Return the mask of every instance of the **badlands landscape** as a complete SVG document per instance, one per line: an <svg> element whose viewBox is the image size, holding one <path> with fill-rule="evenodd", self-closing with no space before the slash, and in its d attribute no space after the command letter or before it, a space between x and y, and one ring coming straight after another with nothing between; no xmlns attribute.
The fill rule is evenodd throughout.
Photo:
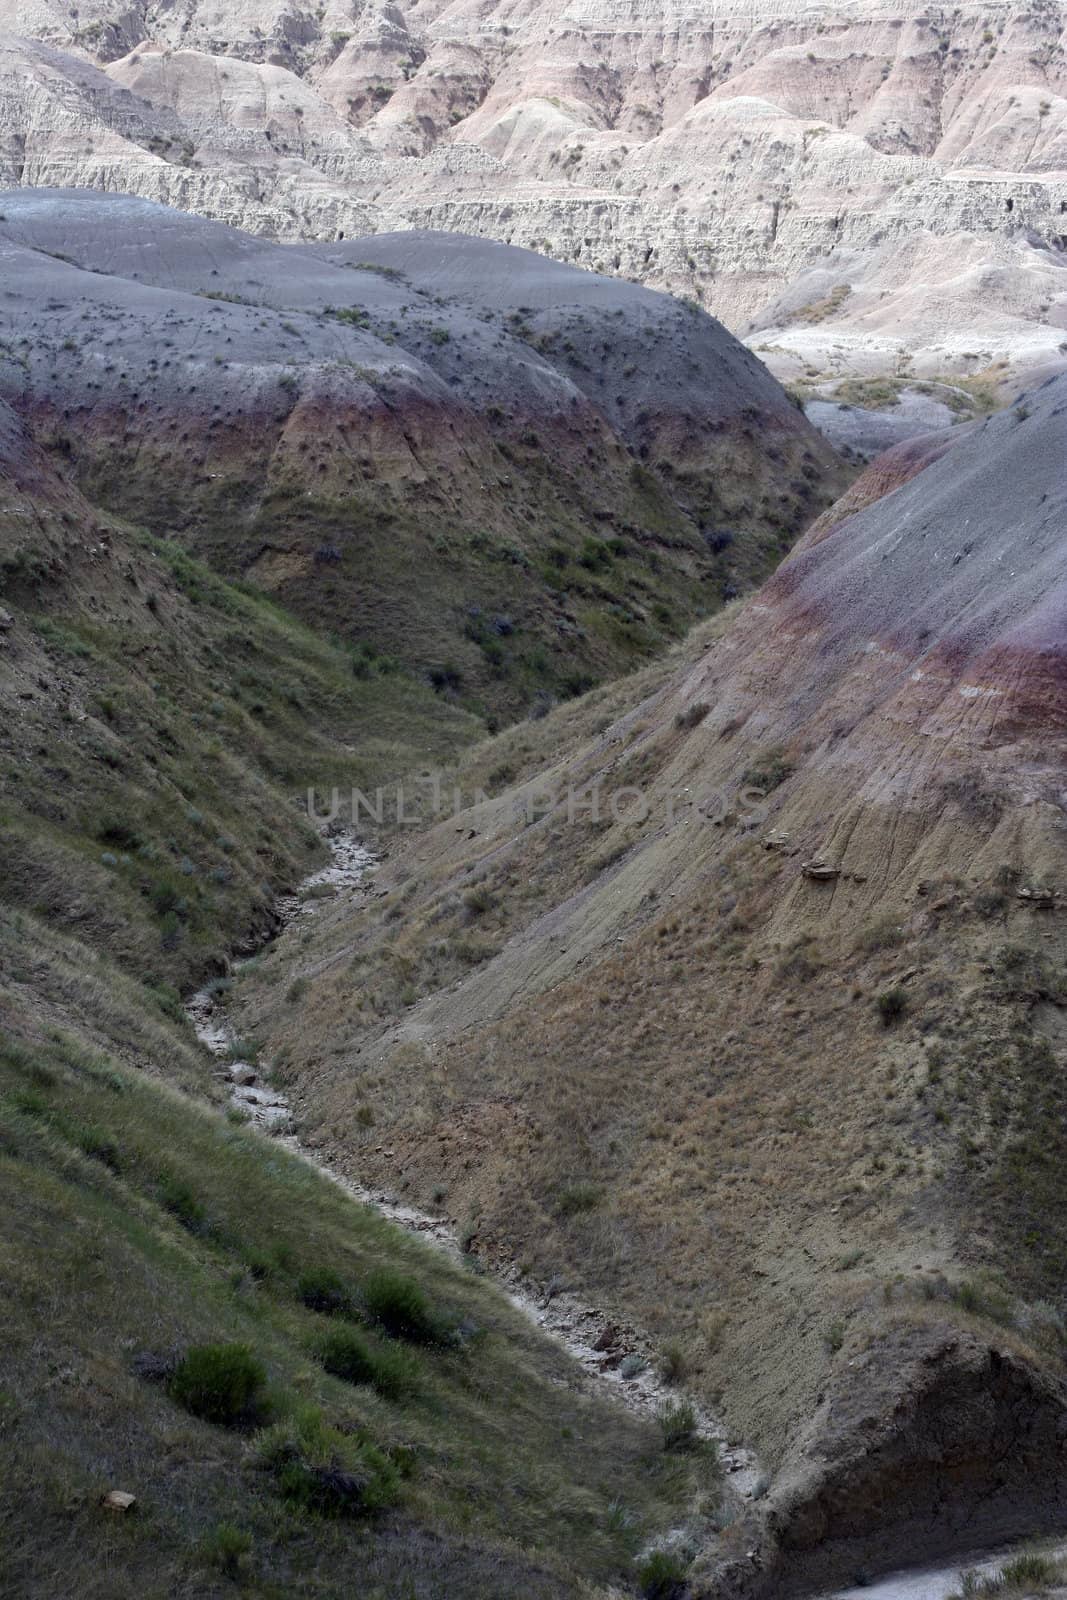
<svg viewBox="0 0 1067 1600"><path fill-rule="evenodd" d="M289 0L243 6L199 0L118 8L109 0L4 0L0 69L0 185L83 187L146 197L283 241L335 240L406 229L448 229L531 248L558 260L690 296L748 342L778 376L816 395L871 378L956 384L945 396L958 408L1024 370L1062 367L1067 336L1067 64L1063 8L1052 0L992 0L950 7L869 0L784 7L772 0L712 4L593 0L392 4L334 0L314 8Z"/></svg>
<svg viewBox="0 0 1067 1600"><path fill-rule="evenodd" d="M324 5L7 0L0 43L0 895L0 1594L13 1600L628 1600L984 1600L1067 1592L1067 105L1063 7L1041 1L964 7L591 4Z"/></svg>

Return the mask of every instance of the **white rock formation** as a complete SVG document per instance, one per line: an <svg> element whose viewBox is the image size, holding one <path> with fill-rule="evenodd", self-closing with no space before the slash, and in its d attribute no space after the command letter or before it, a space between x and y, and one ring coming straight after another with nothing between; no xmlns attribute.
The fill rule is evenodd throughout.
<svg viewBox="0 0 1067 1600"><path fill-rule="evenodd" d="M548 0L333 0L313 10L289 0L179 0L124 9L116 0L0 0L0 22L11 32L0 52L0 181L125 189L289 240L413 226L456 229L538 248L563 259L693 295L749 340L782 375L899 370L967 375L1047 368L1067 361L1067 77L1065 9L1053 0L972 0L953 8L904 0Z"/></svg>

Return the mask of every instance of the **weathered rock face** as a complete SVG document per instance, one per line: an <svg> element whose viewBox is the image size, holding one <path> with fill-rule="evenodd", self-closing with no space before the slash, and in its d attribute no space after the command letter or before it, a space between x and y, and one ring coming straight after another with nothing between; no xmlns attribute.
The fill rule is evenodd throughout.
<svg viewBox="0 0 1067 1600"><path fill-rule="evenodd" d="M1067 1509L1063 1478L1067 1457L1067 1387L1047 1370L977 1333L932 1320L932 1326L888 1329L854 1360L855 1380L823 1401L794 1460L784 1471L767 1515L766 1540L756 1561L732 1563L726 1589L789 1596L874 1571L889 1570L921 1552L925 1561L1031 1537L1038 1528L1059 1532Z"/></svg>
<svg viewBox="0 0 1067 1600"><path fill-rule="evenodd" d="M138 199L90 193L14 190L0 200L0 391L98 504L180 539L228 573L244 575L308 616L431 673L446 692L478 693L492 709L514 712L626 666L693 618L762 576L840 482L834 455L754 356L703 313L658 294L485 241L406 235L313 249L281 246Z"/></svg>
<svg viewBox="0 0 1067 1600"><path fill-rule="evenodd" d="M1000 361L1028 369L1063 360L1067 331L1067 78L1062 7L1009 0L953 8L870 0L858 8L784 7L775 0L660 6L641 0L521 0L520 6L365 4L335 0L317 13L292 5L153 5L131 12L97 0L73 16L53 0L7 0L5 62L0 74L0 128L7 141L6 182L94 185L147 195L285 239L417 226L481 234L694 295L790 375L810 369L885 371L910 358L920 373L986 371Z"/></svg>

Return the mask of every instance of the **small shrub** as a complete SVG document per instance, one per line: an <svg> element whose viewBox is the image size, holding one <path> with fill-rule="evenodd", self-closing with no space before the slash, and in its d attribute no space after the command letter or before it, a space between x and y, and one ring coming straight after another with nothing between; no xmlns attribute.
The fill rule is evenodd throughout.
<svg viewBox="0 0 1067 1600"><path fill-rule="evenodd" d="M489 911L495 903L494 897L486 885L477 885L467 890L463 896L463 904L472 916L479 916Z"/></svg>
<svg viewBox="0 0 1067 1600"><path fill-rule="evenodd" d="M623 1502L616 1498L612 1500L609 1504L605 1520L606 1527L611 1534L627 1534L635 1527L636 1520L632 1512L627 1508Z"/></svg>
<svg viewBox="0 0 1067 1600"><path fill-rule="evenodd" d="M558 1215L563 1218L574 1216L593 1210L598 1206L602 1197L602 1192L598 1186L589 1182L581 1182L563 1188L560 1192L556 1208Z"/></svg>
<svg viewBox="0 0 1067 1600"><path fill-rule="evenodd" d="M665 1450L685 1448L692 1443L696 1435L696 1416L692 1404L686 1399L669 1403L660 1410L659 1419L663 1436Z"/></svg>
<svg viewBox="0 0 1067 1600"><path fill-rule="evenodd" d="M187 1352L175 1370L169 1382L169 1391L172 1399L192 1414L206 1421L225 1426L233 1425L252 1413L266 1379L265 1368L247 1346L239 1344L217 1344L194 1347Z"/></svg>
<svg viewBox="0 0 1067 1600"><path fill-rule="evenodd" d="M670 1342L662 1350L660 1360L660 1375L663 1381L669 1384L683 1383L688 1371L688 1363L684 1350L677 1342Z"/></svg>
<svg viewBox="0 0 1067 1600"><path fill-rule="evenodd" d="M235 1581L245 1574L252 1545L251 1536L239 1530L229 1523L220 1523L201 1540L199 1548L201 1557L204 1564L217 1570L225 1577Z"/></svg>
<svg viewBox="0 0 1067 1600"><path fill-rule="evenodd" d="M229 1059L236 1063L245 1063L255 1066L258 1060L259 1047L252 1039L237 1038L231 1041L227 1047L226 1054Z"/></svg>
<svg viewBox="0 0 1067 1600"><path fill-rule="evenodd" d="M807 982L821 970L822 962L818 950L811 947L794 948L776 965L776 974L779 978L800 982Z"/></svg>
<svg viewBox="0 0 1067 1600"><path fill-rule="evenodd" d="M686 1565L678 1555L672 1552L659 1550L653 1552L640 1563L638 1570L638 1581L640 1593L646 1600L680 1600L686 1589Z"/></svg>
<svg viewBox="0 0 1067 1600"><path fill-rule="evenodd" d="M676 715L675 720L675 728L688 731L698 726L707 716L712 708L706 703L698 702Z"/></svg>
<svg viewBox="0 0 1067 1600"><path fill-rule="evenodd" d="M326 1516L363 1516L389 1505L398 1496L399 1474L395 1464L369 1441L329 1427L315 1408L307 1407L261 1435L256 1449L260 1464L273 1473L282 1496L304 1509Z"/></svg>
<svg viewBox="0 0 1067 1600"><path fill-rule="evenodd" d="M186 1181L165 1173L159 1180L158 1189L160 1204L192 1235L204 1235L208 1226L206 1210Z"/></svg>
<svg viewBox="0 0 1067 1600"><path fill-rule="evenodd" d="M878 1012L884 1027L888 1027L903 1017L907 1009L907 997L905 992L901 987L897 986L878 995L876 1003Z"/></svg>
<svg viewBox="0 0 1067 1600"><path fill-rule="evenodd" d="M85 1154L103 1165L116 1174L121 1171L121 1159L118 1147L107 1134L91 1126L85 1126L78 1131L78 1140Z"/></svg>
<svg viewBox="0 0 1067 1600"><path fill-rule="evenodd" d="M763 795L769 794L787 780L793 773L794 767L781 750L776 748L761 753L753 764L744 773L742 779L743 787L754 790Z"/></svg>
<svg viewBox="0 0 1067 1600"><path fill-rule="evenodd" d="M452 1342L450 1332L444 1320L430 1305L420 1287L415 1281L389 1269L381 1269L368 1279L363 1290L364 1303L368 1316L392 1336L428 1345Z"/></svg>
<svg viewBox="0 0 1067 1600"><path fill-rule="evenodd" d="M397 1400L413 1392L417 1385L417 1366L409 1353L402 1350L376 1348L355 1328L342 1325L330 1330L316 1347L316 1357L328 1373L348 1383L373 1387L386 1398Z"/></svg>
<svg viewBox="0 0 1067 1600"><path fill-rule="evenodd" d="M352 1308L352 1298L344 1281L337 1272L328 1267L319 1267L306 1270L300 1276L297 1283L297 1296L308 1309L329 1316L347 1314Z"/></svg>
<svg viewBox="0 0 1067 1600"><path fill-rule="evenodd" d="M306 993L308 988L308 980L304 977L297 977L289 986L286 992L286 1001L290 1004L294 1004L300 1001Z"/></svg>
<svg viewBox="0 0 1067 1600"><path fill-rule="evenodd" d="M183 915L184 900L178 888L169 879L160 879L151 887L150 898L154 910L161 918L169 915L178 916Z"/></svg>
<svg viewBox="0 0 1067 1600"><path fill-rule="evenodd" d="M904 940L904 930L893 918L885 918L867 925L861 933L857 941L857 949L864 953L870 954L897 946Z"/></svg>

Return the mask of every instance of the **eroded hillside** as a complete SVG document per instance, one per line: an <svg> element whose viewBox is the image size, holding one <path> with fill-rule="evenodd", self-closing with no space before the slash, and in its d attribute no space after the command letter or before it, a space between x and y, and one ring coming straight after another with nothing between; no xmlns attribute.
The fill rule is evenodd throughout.
<svg viewBox="0 0 1067 1600"><path fill-rule="evenodd" d="M763 576L842 481L834 454L754 357L706 315L669 298L477 241L403 236L325 250L279 247L182 213L105 195L20 191L0 202L0 395L90 501L180 543L227 575L246 579L321 629L367 644L428 676L441 693L497 718L576 692L654 652L693 621Z"/></svg>
<svg viewBox="0 0 1067 1600"><path fill-rule="evenodd" d="M721 1503L721 1479L711 1450L667 1451L662 1427L593 1393L580 1369L490 1284L401 1233L299 1157L246 1128L183 1011L182 997L211 973L220 992L231 956L253 950L278 926L277 897L322 861L323 844L296 802L308 777L370 786L426 759L443 760L480 731L478 723L367 646L319 637L258 593L226 581L183 550L92 506L6 406L0 408L0 1152L0 1290L5 1308L0 1368L2 1590L22 1600L75 1594L88 1600L216 1600L229 1593L330 1597L350 1571L368 1598L503 1595L565 1600L635 1589L652 1540Z"/></svg>
<svg viewBox="0 0 1067 1600"><path fill-rule="evenodd" d="M510 788L391 846L370 906L340 905L276 948L238 993L241 1023L263 1043L299 1108L305 1138L351 1170L445 1212L484 1259L518 1261L537 1282L564 1282L651 1329L774 1469L759 1523L704 1551L705 1581L728 1565L737 1583L800 1582L1063 1524L1063 1326L1057 1304L1067 1250L1058 1176L1065 1151L1059 1084L1064 1048L1064 541L1067 381L1058 379L936 449L907 446L872 469L749 603L704 625L677 663L501 736L456 772L464 792ZM299 973L298 1004L281 986Z"/></svg>

